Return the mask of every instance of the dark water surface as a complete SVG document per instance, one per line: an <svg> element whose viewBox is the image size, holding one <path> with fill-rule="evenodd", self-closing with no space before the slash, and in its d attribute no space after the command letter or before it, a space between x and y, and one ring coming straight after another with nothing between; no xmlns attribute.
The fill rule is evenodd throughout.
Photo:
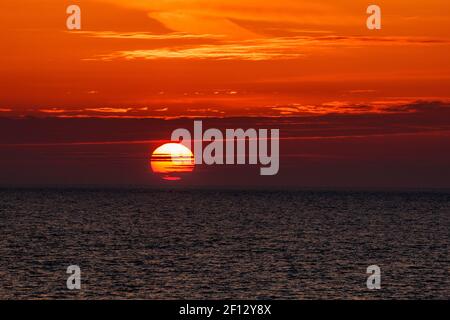
<svg viewBox="0 0 450 320"><path fill-rule="evenodd" d="M235 299L284 298L288 299L335 298L363 299L380 298L450 298L450 264L449 259L450 229L450 193L416 192L403 193L349 192L331 192L193 191L115 190L5 190L0 190L0 298L67 298L84 299L88 298L199 299ZM80 266L82 271L82 290L70 292L66 287L66 268L72 264ZM374 263L382 269L382 290L371 291L366 288L366 268Z"/></svg>

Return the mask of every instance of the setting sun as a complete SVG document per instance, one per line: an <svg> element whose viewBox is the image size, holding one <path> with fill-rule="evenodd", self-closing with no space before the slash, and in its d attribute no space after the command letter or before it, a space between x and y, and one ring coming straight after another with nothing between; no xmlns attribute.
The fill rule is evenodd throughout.
<svg viewBox="0 0 450 320"><path fill-rule="evenodd" d="M157 148L153 153L151 159L151 167L154 173L161 175L164 180L174 181L181 180L181 174L193 172L194 168L194 156L190 149L179 143L167 143Z"/></svg>

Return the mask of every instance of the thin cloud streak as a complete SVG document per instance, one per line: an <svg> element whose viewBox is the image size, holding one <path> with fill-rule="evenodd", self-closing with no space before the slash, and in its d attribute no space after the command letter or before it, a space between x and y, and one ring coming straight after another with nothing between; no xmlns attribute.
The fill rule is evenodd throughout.
<svg viewBox="0 0 450 320"><path fill-rule="evenodd" d="M226 41L216 44L202 44L194 46L168 46L154 49L128 50L116 51L110 54L100 55L91 59L108 61L116 59L124 59L128 60L141 59L147 60L164 59L201 59L224 60L246 60L257 61L283 59L297 59L313 52L317 48L328 48L345 47L352 48L372 45L385 46L389 46L396 45L401 46L410 45L415 46L438 45L450 45L450 39L437 39L418 37L378 37L356 36L294 36L296 37L266 38L233 42Z"/></svg>
<svg viewBox="0 0 450 320"><path fill-rule="evenodd" d="M450 100L431 99L427 100L400 98L401 97L383 100L375 100L365 103L356 103L349 101L341 101L339 100L324 102L320 104L305 104L299 103L264 105L252 107L252 112L246 112L244 115L248 117L285 117L326 115L330 114L351 115L390 114L399 113L397 114L415 113L423 110L419 108L423 105L436 106L447 109L450 104ZM58 108L39 109L34 115L39 117L72 118L90 118L157 119L196 118L200 117L209 118L230 118L241 115L235 110L229 110L228 105L222 105L208 106L207 101L203 104L196 104L195 101L191 105L177 106L173 105L173 108L165 107L127 107L123 106L111 107L92 107L75 110ZM15 116L26 116L19 114Z"/></svg>
<svg viewBox="0 0 450 320"><path fill-rule="evenodd" d="M76 33L82 35L89 37L104 39L119 39L142 40L170 40L209 39L220 39L224 38L218 35L206 34L191 34L180 32L176 32L164 34L158 34L142 32L131 32L123 33L125 32L103 31L80 31Z"/></svg>

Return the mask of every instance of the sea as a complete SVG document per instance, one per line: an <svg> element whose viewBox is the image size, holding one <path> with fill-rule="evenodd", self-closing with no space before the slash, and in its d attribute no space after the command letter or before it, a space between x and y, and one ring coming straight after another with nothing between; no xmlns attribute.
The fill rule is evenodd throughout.
<svg viewBox="0 0 450 320"><path fill-rule="evenodd" d="M141 188L4 188L0 190L0 299L243 299L450 299L450 191L436 191L262 190L161 190ZM78 266L80 289L69 289L70 266ZM368 286L371 275L370 266L378 267L379 289Z"/></svg>

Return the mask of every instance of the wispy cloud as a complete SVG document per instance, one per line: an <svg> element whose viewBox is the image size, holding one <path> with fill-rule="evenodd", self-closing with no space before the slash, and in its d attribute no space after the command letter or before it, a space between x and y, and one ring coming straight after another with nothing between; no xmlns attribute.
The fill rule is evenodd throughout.
<svg viewBox="0 0 450 320"><path fill-rule="evenodd" d="M101 108L88 108L84 110L89 111L103 113L126 113L134 109L130 108L117 108L103 107Z"/></svg>
<svg viewBox="0 0 450 320"><path fill-rule="evenodd" d="M251 60L255 61L276 59L297 58L303 56L303 53L295 50L298 46L296 39L263 39L252 41L246 41L234 43L206 44L189 47L169 47L146 50L137 50L119 51L106 55L97 57L102 60L122 59L145 59L149 60L160 59L206 59L229 60Z"/></svg>
<svg viewBox="0 0 450 320"><path fill-rule="evenodd" d="M59 114L69 112L74 110L68 110L60 108L48 108L46 109L40 109L39 112L51 114Z"/></svg>
<svg viewBox="0 0 450 320"><path fill-rule="evenodd" d="M145 32L128 32L102 31L78 31L77 34L95 38L112 39L117 39L152 40L167 40L200 39L219 39L224 38L218 35L208 34L190 34L181 32L177 32L162 34L157 34Z"/></svg>
<svg viewBox="0 0 450 320"><path fill-rule="evenodd" d="M156 118L160 119L209 117L226 118L230 118L243 115L247 117L281 117L339 115L370 115L393 114L408 114L426 111L431 111L435 108L449 110L450 100L418 100L403 98L393 98L384 100L375 100L371 102L363 103L357 103L349 101L331 101L318 104L312 104L292 103L254 106L247 108L240 107L230 108L226 105L204 103L180 104L171 104L171 107L159 107L154 106L148 107L113 107L85 108L77 110L70 110L54 108L50 109L40 109L36 116L49 116L61 118L120 118L124 119L131 118Z"/></svg>
<svg viewBox="0 0 450 320"><path fill-rule="evenodd" d="M129 39L130 41L155 40L141 48L135 44L126 50L120 50L85 58L84 60L102 60L107 61L119 59L131 60L182 59L239 60L258 61L288 59L297 59L313 53L321 53L329 49L346 47L355 48L370 46L413 46L446 45L450 44L450 39L433 36L426 37L420 36L421 33L411 33L411 36L383 36L379 34L372 36L362 34L354 35L348 30L359 30L364 26L365 4L355 4L361 7L360 15L347 7L355 6L354 0L343 0L340 5L333 0L313 1L283 0L274 2L262 2L258 0L229 0L225 1L205 0L172 0L158 1L136 0L96 0L102 2L108 2L118 6L136 9L147 13L149 17L159 22L173 32L165 33L97 31L82 31L75 34L104 39Z"/></svg>
<svg viewBox="0 0 450 320"><path fill-rule="evenodd" d="M392 100L374 101L370 103L361 104L344 101L332 101L323 103L319 105L308 105L294 104L273 106L271 109L283 116L316 115L339 114L359 115L366 114L381 114L404 113L412 113L419 112L438 107L444 109L449 109L449 101L433 102L428 102L409 99L390 99Z"/></svg>
<svg viewBox="0 0 450 320"><path fill-rule="evenodd" d="M288 59L296 59L312 53L316 48L356 47L360 47L372 45L386 46L399 45L397 46L412 45L450 44L450 40L442 39L417 38L401 37L377 37L355 36L295 36L293 37L271 38L263 38L251 40L235 41L223 41L213 44L198 44L194 46L182 45L184 46L167 46L160 48L153 49L131 50L116 51L112 53L97 56L92 59L105 60L124 59L128 60L141 59L149 60L162 59L201 59L224 60L249 60L254 61Z"/></svg>
<svg viewBox="0 0 450 320"><path fill-rule="evenodd" d="M289 23L288 28L309 26L313 26L313 30L317 30L317 18L320 17L325 20L331 21L337 25L356 23L357 19L348 14L342 19L344 10L330 0L318 2L309 1L287 0L272 2L265 2L258 0L229 0L225 1L205 0L173 0L157 1L135 0L101 0L124 6L147 11L149 16L158 21L170 29L190 33L202 33L202 29L214 34L224 35L230 38L248 39L260 34L258 28L250 28L235 21L270 21L284 24Z"/></svg>
<svg viewBox="0 0 450 320"><path fill-rule="evenodd" d="M150 17L156 20L171 30L193 34L203 34L206 29L208 33L225 36L230 39L254 39L267 34L268 29L273 29L278 34L286 34L299 31L304 32L325 32L330 31L341 34L349 30L364 27L365 10L369 4L364 0L343 0L339 1L331 0L312 1L290 0L267 1L255 0L169 0L159 1L137 0L96 0L103 2L108 2L119 6L131 8L147 12ZM448 26L448 20L442 13L442 6L430 4L425 15L423 11L423 6L412 3L405 12L405 6L395 5L389 7L389 15L384 16L391 30L400 34L405 28L409 28L410 33L416 35L424 33L416 31L427 27L415 28L416 23L429 24L436 20Z"/></svg>

